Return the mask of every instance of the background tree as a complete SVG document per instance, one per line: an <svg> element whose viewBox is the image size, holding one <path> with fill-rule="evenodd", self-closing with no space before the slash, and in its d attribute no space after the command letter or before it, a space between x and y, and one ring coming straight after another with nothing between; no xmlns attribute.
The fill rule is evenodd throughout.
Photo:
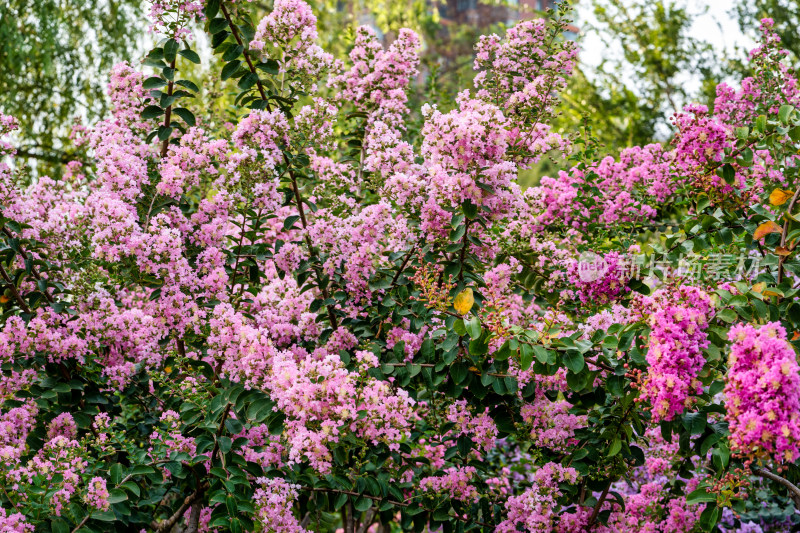
<svg viewBox="0 0 800 533"><path fill-rule="evenodd" d="M108 111L105 89L108 72L113 64L130 55L142 39L142 30L145 24L142 2L135 0L62 0L6 0L0 4L0 84L0 109L18 118L20 125L19 139L25 139L18 148L19 157L38 160L50 172L60 173L60 164L70 161L64 142L75 116L86 122L94 122Z"/></svg>

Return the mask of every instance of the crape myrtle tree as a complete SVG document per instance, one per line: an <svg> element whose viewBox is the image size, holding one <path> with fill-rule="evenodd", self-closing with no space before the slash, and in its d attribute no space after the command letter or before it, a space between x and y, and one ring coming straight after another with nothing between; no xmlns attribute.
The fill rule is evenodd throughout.
<svg viewBox="0 0 800 533"><path fill-rule="evenodd" d="M674 116L673 142L625 149L618 159L601 156L590 129L556 133L549 124L578 52L561 37L565 17L521 22L503 36L483 36L476 45L475 86L462 90L452 112L423 105L424 124L415 143L408 142L406 91L417 70L419 38L405 30L385 49L368 27L359 30L347 64L336 61L316 43L316 19L303 0L277 0L268 16L252 25L244 2L156 2L151 23L163 38L138 71L124 62L113 69L109 86L114 115L72 135L88 154L86 163L70 163L62 180L41 177L26 188L25 167L6 161L0 166L2 322L0 332L0 521L3 531L233 531L612 531L616 532L730 530L754 521L791 526L799 499L800 375L795 352L800 323L797 201L800 90L766 18L761 45L750 54L752 73L737 87L719 86L713 110L693 104ZM180 75L198 56L188 38L193 27L204 27L225 64L218 75L238 91L228 129L211 135L191 97L201 89ZM547 154L556 153L565 169L522 192L515 176ZM14 131L16 119L2 115L2 132ZM14 148L4 141L2 155L13 160Z"/></svg>

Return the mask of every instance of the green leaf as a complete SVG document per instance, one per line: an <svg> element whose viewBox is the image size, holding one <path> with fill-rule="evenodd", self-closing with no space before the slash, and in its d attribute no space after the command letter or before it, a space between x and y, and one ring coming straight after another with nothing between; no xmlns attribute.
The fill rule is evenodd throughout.
<svg viewBox="0 0 800 533"><path fill-rule="evenodd" d="M238 84L239 89L243 91L247 90L254 86L259 80L258 74L251 72L241 78Z"/></svg>
<svg viewBox="0 0 800 533"><path fill-rule="evenodd" d="M720 518L721 512L720 508L715 505L707 505L700 518L700 525L704 531L712 531Z"/></svg>
<svg viewBox="0 0 800 533"><path fill-rule="evenodd" d="M217 440L219 448L222 453L227 454L231 450L232 444L230 437L224 436L220 436Z"/></svg>
<svg viewBox="0 0 800 533"><path fill-rule="evenodd" d="M550 363L551 359L550 354L547 349L540 345L536 345L532 347L534 352L537 360L538 361L543 364Z"/></svg>
<svg viewBox="0 0 800 533"><path fill-rule="evenodd" d="M479 318L477 316L473 316L465 321L464 325L467 332L472 339L478 339L482 333L482 329Z"/></svg>
<svg viewBox="0 0 800 533"><path fill-rule="evenodd" d="M169 126L165 126L163 125L158 127L158 136L159 140L163 141L168 140L173 130L173 128Z"/></svg>
<svg viewBox="0 0 800 533"><path fill-rule="evenodd" d="M291 229L294 225L296 221L300 219L300 215L289 215L284 221L284 222L283 226L285 230L287 230Z"/></svg>
<svg viewBox="0 0 800 533"><path fill-rule="evenodd" d="M477 356L485 355L488 351L488 346L487 339L483 338L479 338L470 341L469 346L469 354Z"/></svg>
<svg viewBox="0 0 800 533"><path fill-rule="evenodd" d="M235 60L226 64L223 68L221 72L221 78L223 81L228 79L234 75L237 71L241 65L241 61Z"/></svg>
<svg viewBox="0 0 800 533"><path fill-rule="evenodd" d="M110 481L115 485L121 481L123 477L123 467L120 463L116 463L109 468Z"/></svg>
<svg viewBox="0 0 800 533"><path fill-rule="evenodd" d="M193 63L200 64L201 61L199 55L194 51L190 49L184 49L179 51L179 54Z"/></svg>
<svg viewBox="0 0 800 533"><path fill-rule="evenodd" d="M139 487L134 481L128 481L119 486L121 486L130 492L135 496L138 497L141 495L141 491Z"/></svg>
<svg viewBox="0 0 800 533"><path fill-rule="evenodd" d="M620 452L622 447L622 443L619 437L616 437L612 442L609 448L607 455L608 457L612 457L616 455Z"/></svg>
<svg viewBox="0 0 800 533"><path fill-rule="evenodd" d="M372 505L372 500L369 498L363 496L359 496L354 503L354 508L360 512L364 512L368 510Z"/></svg>
<svg viewBox="0 0 800 533"><path fill-rule="evenodd" d="M479 207L471 202L468 198L462 205L462 209L466 217L471 220L475 219L478 213Z"/></svg>
<svg viewBox="0 0 800 533"><path fill-rule="evenodd" d="M564 354L562 359L565 366L574 373L579 373L583 369L585 364L584 357L578 352L574 350L567 350Z"/></svg>
<svg viewBox="0 0 800 533"><path fill-rule="evenodd" d="M231 61L239 57L242 53L244 49L243 45L237 45L232 46L226 50L222 57L223 61Z"/></svg>
<svg viewBox="0 0 800 533"><path fill-rule="evenodd" d="M138 475L151 474L156 472L152 467L144 465L138 465L134 467L131 472L131 475Z"/></svg>
<svg viewBox="0 0 800 533"><path fill-rule="evenodd" d="M192 112L185 108L180 107L173 109L173 113L174 113L186 122L187 125L191 126L195 126L196 122L195 116Z"/></svg>
<svg viewBox="0 0 800 533"><path fill-rule="evenodd" d="M164 114L164 110L160 107L155 105L149 105L142 111L141 116L144 119L150 119L155 118Z"/></svg>
<svg viewBox="0 0 800 533"><path fill-rule="evenodd" d="M108 501L112 504L118 503L124 501L128 499L128 495L123 490L117 489L112 489L109 493Z"/></svg>
<svg viewBox="0 0 800 533"><path fill-rule="evenodd" d="M456 384L462 383L466 378L469 372L468 368L465 364L461 363L454 363L450 368L450 374Z"/></svg>
<svg viewBox="0 0 800 533"><path fill-rule="evenodd" d="M520 364L521 370L525 371L529 369L533 361L534 349L529 344L525 343L521 345Z"/></svg>
<svg viewBox="0 0 800 533"><path fill-rule="evenodd" d="M230 516L236 516L238 513L238 507L236 502L236 498L232 495L229 494L226 498L225 504L228 512Z"/></svg>
<svg viewBox="0 0 800 533"><path fill-rule="evenodd" d="M721 173L722 171L722 176L726 183L733 184L735 180L735 171L733 167L728 162L722 166Z"/></svg>
<svg viewBox="0 0 800 533"><path fill-rule="evenodd" d="M715 501L717 500L717 495L714 493L708 493L706 487L701 487L691 492L687 497L687 503L692 504Z"/></svg>
<svg viewBox="0 0 800 533"><path fill-rule="evenodd" d="M142 87L147 90L155 89L167 85L166 81L160 77L154 76L147 79L143 82Z"/></svg>
<svg viewBox="0 0 800 533"><path fill-rule="evenodd" d="M222 18L216 18L211 20L209 24L209 33L213 35L228 28L228 24L226 19Z"/></svg>
<svg viewBox="0 0 800 533"><path fill-rule="evenodd" d="M511 351L508 340L502 344L500 348L495 351L492 355L496 361L503 361L508 359L511 355Z"/></svg>
<svg viewBox="0 0 800 533"><path fill-rule="evenodd" d="M456 229L451 230L449 237L452 242L460 242L463 237L466 231L466 224L458 226Z"/></svg>
<svg viewBox="0 0 800 533"><path fill-rule="evenodd" d="M70 533L71 530L67 522L60 518L54 518L51 522L51 533Z"/></svg>
<svg viewBox="0 0 800 533"><path fill-rule="evenodd" d="M690 413L683 416L683 424L685 429L692 435L698 435L703 433L705 429L707 421L707 413Z"/></svg>
<svg viewBox="0 0 800 533"><path fill-rule="evenodd" d="M737 318L736 312L732 309L723 309L716 314L717 317L725 322L730 323L734 322Z"/></svg>
<svg viewBox="0 0 800 533"><path fill-rule="evenodd" d="M785 125L789 125L791 115L794 110L794 107L788 104L784 104L779 108L778 117L781 124Z"/></svg>
<svg viewBox="0 0 800 533"><path fill-rule="evenodd" d="M94 519L106 522L112 522L116 521L116 517L113 511L96 511L91 514L92 519Z"/></svg>
<svg viewBox="0 0 800 533"><path fill-rule="evenodd" d="M205 14L208 19L212 19L218 14L220 6L220 0L208 0L205 6L204 11Z"/></svg>
<svg viewBox="0 0 800 533"><path fill-rule="evenodd" d="M755 129L760 133L764 133L766 129L767 122L767 118L765 115L761 115L757 117L756 121L756 125Z"/></svg>
<svg viewBox="0 0 800 533"><path fill-rule="evenodd" d="M277 75L280 71L280 66L278 62L274 59L270 59L265 62L260 63L256 65L256 68L265 72L272 75Z"/></svg>
<svg viewBox="0 0 800 533"><path fill-rule="evenodd" d="M164 59L169 63L173 63L176 59L176 54L179 48L179 43L174 39L169 39L164 46Z"/></svg>

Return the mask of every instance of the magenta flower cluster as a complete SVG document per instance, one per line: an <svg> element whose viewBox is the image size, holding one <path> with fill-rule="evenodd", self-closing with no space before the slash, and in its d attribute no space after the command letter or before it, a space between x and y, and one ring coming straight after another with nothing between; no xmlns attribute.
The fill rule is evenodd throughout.
<svg viewBox="0 0 800 533"><path fill-rule="evenodd" d="M702 386L697 378L706 362L702 350L709 345L706 330L714 312L714 305L709 295L701 289L692 286L682 285L674 290L660 289L650 297L644 298L644 304L649 313L650 343L646 358L650 366L641 390L641 398L653 405L652 417L654 421L669 420L682 413L691 404L693 395L702 392Z"/></svg>
<svg viewBox="0 0 800 533"><path fill-rule="evenodd" d="M726 419L729 424L731 447L736 453L753 458L765 458L774 457L781 461L793 462L799 457L800 429L800 367L797 362L797 355L786 339L786 330L778 323L769 323L759 327L748 324L737 324L729 331L729 339L732 343L728 359L728 373L724 393L726 397Z"/></svg>

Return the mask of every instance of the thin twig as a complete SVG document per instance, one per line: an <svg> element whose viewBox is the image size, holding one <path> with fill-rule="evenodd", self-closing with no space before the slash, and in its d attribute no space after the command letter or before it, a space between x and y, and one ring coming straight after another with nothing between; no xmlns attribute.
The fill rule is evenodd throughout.
<svg viewBox="0 0 800 533"><path fill-rule="evenodd" d="M43 279L31 262L31 273L38 281ZM18 252L23 259L23 260L27 261L29 257L28 255L20 245L18 248ZM55 301L45 288L43 292L46 298L50 303L54 303ZM3 233L5 233L8 238L14 238L14 236L5 226L3 229Z"/></svg>
<svg viewBox="0 0 800 533"><path fill-rule="evenodd" d="M328 488L319 488L304 486L301 489L313 492L328 492L341 494L345 494L353 496L362 496L377 501L387 502L393 505L404 507L408 507L410 503L399 502L391 500L387 500L383 498L351 491Z"/></svg>
<svg viewBox="0 0 800 533"><path fill-rule="evenodd" d="M18 303L21 309L28 314L32 314L31 310L26 303L19 293L14 283L9 276L6 271L0 263L0 275L6 282L11 291L12 294Z"/></svg>

